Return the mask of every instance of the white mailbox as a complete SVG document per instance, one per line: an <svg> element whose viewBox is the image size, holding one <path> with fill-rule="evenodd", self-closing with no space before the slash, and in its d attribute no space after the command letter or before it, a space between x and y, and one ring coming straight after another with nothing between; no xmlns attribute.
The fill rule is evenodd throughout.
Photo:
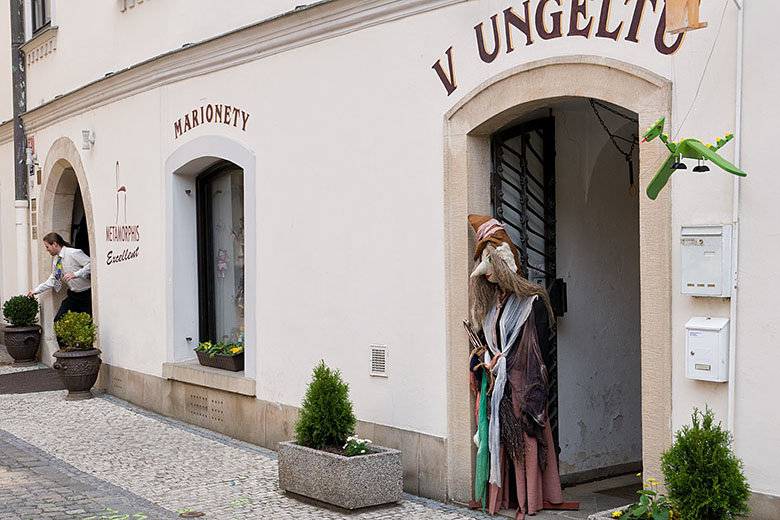
<svg viewBox="0 0 780 520"><path fill-rule="evenodd" d="M686 378L717 382L726 382L728 378L729 324L728 318L693 317L686 324Z"/></svg>
<svg viewBox="0 0 780 520"><path fill-rule="evenodd" d="M692 226L683 226L681 233L681 293L693 296L730 297L732 283L731 262L732 226L728 225Z"/></svg>

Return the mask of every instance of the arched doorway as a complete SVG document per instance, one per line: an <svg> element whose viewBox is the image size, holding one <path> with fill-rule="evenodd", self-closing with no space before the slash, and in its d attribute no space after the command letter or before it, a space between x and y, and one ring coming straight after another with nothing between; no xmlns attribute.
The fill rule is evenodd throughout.
<svg viewBox="0 0 780 520"><path fill-rule="evenodd" d="M474 420L467 373L468 341L462 329L461 320L468 315L468 278L474 244L466 218L469 213L491 214L490 186L485 170L491 161L491 136L537 110L579 98L596 98L636 114L639 128L649 127L659 116L670 114L671 86L665 79L632 65L605 58L577 56L568 58L559 57L523 65L502 73L467 95L445 115L445 235L447 246L445 261L447 305L448 421L447 463L449 500L464 503L471 499L473 467L471 440ZM671 277L671 209L668 191L654 202L640 195L654 173L653 167L664 152L660 147L644 146L639 149L638 179L639 185L639 286L642 321L640 330L642 387L657 390L642 397L642 454L645 470L657 475L659 455L670 441L671 387L671 322L669 313Z"/></svg>
<svg viewBox="0 0 780 520"><path fill-rule="evenodd" d="M32 270L38 277L31 282L33 286L44 280L51 274L52 260L40 243L40 238L50 231L58 233L67 241L88 253L95 251L94 221L92 210L92 203L84 169L78 150L70 139L63 137L56 140L48 151L44 166L45 178L38 203L39 223L38 229L39 240L32 244L33 252L32 258L36 259L37 269ZM41 320L43 335L41 351L41 360L45 363L50 363L52 359L51 354L58 349L54 333L52 320L65 296L65 290L58 292L49 291L40 298L42 307ZM93 266L91 273L93 317L98 324L97 285L97 273Z"/></svg>

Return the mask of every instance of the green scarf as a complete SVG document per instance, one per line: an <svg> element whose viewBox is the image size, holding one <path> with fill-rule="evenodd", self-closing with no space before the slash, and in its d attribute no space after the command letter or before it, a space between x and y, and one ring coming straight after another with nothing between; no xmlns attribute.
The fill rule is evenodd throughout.
<svg viewBox="0 0 780 520"><path fill-rule="evenodd" d="M478 437L479 445L477 454L475 484L475 498L481 500L484 513L486 504L487 486L487 482L489 475L488 420L487 417L487 393L488 375L483 369L478 420Z"/></svg>

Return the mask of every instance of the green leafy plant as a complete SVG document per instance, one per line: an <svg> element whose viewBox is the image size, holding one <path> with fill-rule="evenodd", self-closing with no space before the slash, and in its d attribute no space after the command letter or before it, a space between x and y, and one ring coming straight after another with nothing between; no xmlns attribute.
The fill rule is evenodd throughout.
<svg viewBox="0 0 780 520"><path fill-rule="evenodd" d="M367 454L371 452L368 446L372 441L368 439L361 439L354 435L347 438L347 442L344 444L343 448L346 452L346 456L354 456Z"/></svg>
<svg viewBox="0 0 780 520"><path fill-rule="evenodd" d="M658 492L657 487L661 484L655 478L649 478L643 485L643 489L637 492L640 496L638 502L621 511L617 511L613 514L613 518L651 520L672 520L677 517L674 512L672 504L669 498ZM636 476L641 476L641 473Z"/></svg>
<svg viewBox="0 0 780 520"><path fill-rule="evenodd" d="M96 327L90 315L82 312L76 313L69 310L61 319L54 323L54 330L56 335L66 347L61 350L65 351L86 350L93 348L96 337Z"/></svg>
<svg viewBox="0 0 780 520"><path fill-rule="evenodd" d="M313 376L306 391L296 428L297 441L300 445L318 449L328 446L333 447L341 447L354 431L356 421L349 395L348 385L342 380L340 371L332 370L325 365L323 360L313 369Z"/></svg>
<svg viewBox="0 0 780 520"><path fill-rule="evenodd" d="M215 343L209 342L200 342L198 346L193 350L197 352L206 352L212 358L217 354L222 354L232 356L238 355L244 352L244 348L242 344L238 343L233 343L219 342Z"/></svg>
<svg viewBox="0 0 780 520"><path fill-rule="evenodd" d="M28 327L36 324L39 310L39 304L34 296L28 297L24 295L17 295L4 302L2 310L5 318L13 327Z"/></svg>
<svg viewBox="0 0 780 520"><path fill-rule="evenodd" d="M720 423L714 425L714 413L707 407L703 413L699 409L694 409L691 426L684 426L676 433L673 445L662 455L661 466L669 496L675 504L682 517L687 520L728 520L749 514L747 503L750 493L743 471L743 462L735 456L731 448L731 433L721 428Z"/></svg>

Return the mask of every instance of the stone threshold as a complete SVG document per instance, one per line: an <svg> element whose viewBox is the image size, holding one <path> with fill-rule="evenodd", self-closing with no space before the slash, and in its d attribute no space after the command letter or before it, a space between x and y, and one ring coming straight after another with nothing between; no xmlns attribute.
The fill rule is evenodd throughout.
<svg viewBox="0 0 780 520"><path fill-rule="evenodd" d="M164 363L162 372L163 378L190 384L248 396L256 396L256 381L245 376L245 371L236 372L210 367L203 366L195 359L174 363Z"/></svg>

